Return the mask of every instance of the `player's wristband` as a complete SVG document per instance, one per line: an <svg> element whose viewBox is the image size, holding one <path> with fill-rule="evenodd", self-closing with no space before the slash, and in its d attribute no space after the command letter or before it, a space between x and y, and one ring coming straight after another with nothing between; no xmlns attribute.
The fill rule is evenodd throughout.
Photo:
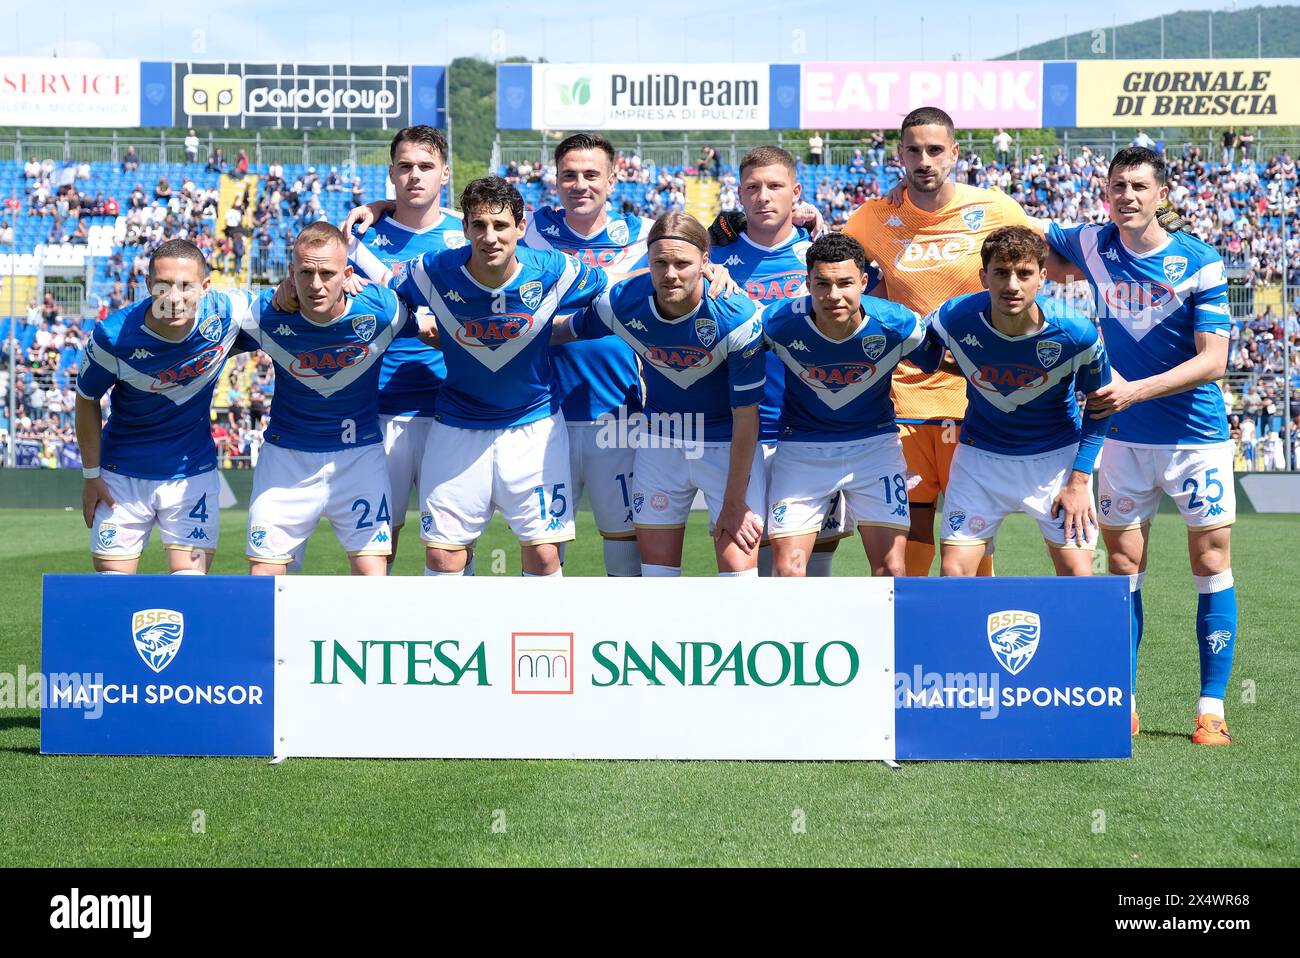
<svg viewBox="0 0 1300 958"><path fill-rule="evenodd" d="M99 478L101 474L101 468L99 467L88 468L82 467L83 479L90 480Z"/></svg>

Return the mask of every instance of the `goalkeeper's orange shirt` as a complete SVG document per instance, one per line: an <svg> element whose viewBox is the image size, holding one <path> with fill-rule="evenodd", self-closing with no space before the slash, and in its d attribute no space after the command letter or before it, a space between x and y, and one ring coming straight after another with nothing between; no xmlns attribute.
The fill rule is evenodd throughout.
<svg viewBox="0 0 1300 958"><path fill-rule="evenodd" d="M1001 227L1011 225L1034 226L1018 203L1002 192L957 183L955 195L946 206L931 214L916 207L905 192L903 205L897 208L884 198L865 202L849 219L842 231L860 242L882 273L882 285L873 294L904 305L925 317L955 296L980 291L980 249L986 235ZM892 394L898 421L914 423L963 418L966 405L964 377L943 372L927 375L905 360L894 371Z"/></svg>

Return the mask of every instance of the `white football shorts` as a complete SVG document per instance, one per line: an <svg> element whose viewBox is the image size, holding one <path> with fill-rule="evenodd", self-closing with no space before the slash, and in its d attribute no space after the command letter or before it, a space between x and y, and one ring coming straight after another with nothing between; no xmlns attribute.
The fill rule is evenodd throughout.
<svg viewBox="0 0 1300 958"><path fill-rule="evenodd" d="M430 428L434 420L430 418L381 416L379 420L383 436L383 444L391 487L388 502L391 508L393 529L401 529L405 523L406 514L413 489L417 494L422 487L419 481L419 471L424 455Z"/></svg>
<svg viewBox="0 0 1300 958"><path fill-rule="evenodd" d="M730 462L731 446L729 442L703 444L690 449L666 446L638 448L635 459L635 488L632 500L636 527L652 528L681 528L686 525L697 490L703 493L710 518L710 529L715 524L722 508ZM746 493L746 505L761 522L765 517L766 485L761 442L755 450Z"/></svg>
<svg viewBox="0 0 1300 958"><path fill-rule="evenodd" d="M1189 529L1207 530L1232 524L1236 516L1235 482L1233 476L1233 446L1231 442L1192 447L1152 447L1107 440L1103 449L1099 475L1099 522L1103 527L1115 529L1138 528L1151 522L1157 511L1162 493L1173 499Z"/></svg>
<svg viewBox="0 0 1300 958"><path fill-rule="evenodd" d="M824 444L786 441L779 443L769 485L768 536L775 538L825 532L828 519L834 518L829 507L837 501L856 519L856 526L880 526L906 530L911 527L906 485L906 465L897 433L892 433L856 441ZM841 531L851 536L852 528Z"/></svg>
<svg viewBox="0 0 1300 958"><path fill-rule="evenodd" d="M574 422L567 424L573 504L577 504L585 490L590 500L597 527L603 537L614 539L635 538L632 501L636 433L604 422Z"/></svg>
<svg viewBox="0 0 1300 958"><path fill-rule="evenodd" d="M218 470L213 469L195 476L170 480L152 480L119 475L106 470L100 473L115 502L112 508L101 502L97 505L90 537L90 550L93 555L107 559L130 559L140 556L148 544L153 527L157 525L165 548L214 552L218 545L220 481Z"/></svg>

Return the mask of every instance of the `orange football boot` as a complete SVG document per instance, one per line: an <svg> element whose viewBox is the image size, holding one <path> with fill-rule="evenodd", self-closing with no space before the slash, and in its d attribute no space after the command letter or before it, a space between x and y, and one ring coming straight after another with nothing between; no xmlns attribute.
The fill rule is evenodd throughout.
<svg viewBox="0 0 1300 958"><path fill-rule="evenodd" d="M1204 745L1227 745L1232 742L1224 718L1220 716L1206 713L1197 717L1197 727L1192 736L1193 743Z"/></svg>

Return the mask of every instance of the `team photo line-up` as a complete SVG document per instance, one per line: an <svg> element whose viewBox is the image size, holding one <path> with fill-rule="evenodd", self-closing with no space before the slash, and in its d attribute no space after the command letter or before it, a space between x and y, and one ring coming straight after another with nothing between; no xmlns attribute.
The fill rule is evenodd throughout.
<svg viewBox="0 0 1300 958"><path fill-rule="evenodd" d="M289 275L275 291L212 290L203 253L183 239L164 242L149 260L149 297L96 325L79 367L76 429L85 468L83 511L97 573L132 574L156 524L173 574L205 574L217 547L220 480L209 425L213 387L229 355L262 349L274 365L278 389L253 479L246 548L253 575L300 569L308 536L327 517L357 575L386 575L415 491L428 577L474 574L474 545L498 510L519 540L524 576L561 576L580 498L588 494L610 576L679 576L689 510L702 494L720 576L828 576L838 541L859 532L874 576L928 575L939 539L943 576L991 575L998 527L1014 511L1036 519L1057 575L1089 575L1098 538L1105 543L1109 571L1130 581L1135 684L1150 526L1163 494L1174 500L1187 527L1201 673L1194 742L1228 745L1223 699L1234 655L1238 613L1229 552L1235 509L1232 448L1218 379L1226 368L1230 322L1223 260L1169 209L1165 162L1148 148L1122 148L1107 171L1108 224L1071 226L1031 218L1006 194L954 181L959 148L950 116L925 106L903 119L899 152L906 177L887 197L864 203L837 234L802 199L793 156L778 147L756 147L739 163L739 211L706 226L678 211L652 222L608 208L616 180L614 148L600 135L575 133L554 149L560 206L525 214L520 192L494 175L467 184L457 212L438 205L450 171L444 134L426 125L399 130L390 148L395 199L356 209L341 229L320 221L295 238ZM1089 283L1095 305L1086 311L1041 292L1045 281Z"/></svg>

